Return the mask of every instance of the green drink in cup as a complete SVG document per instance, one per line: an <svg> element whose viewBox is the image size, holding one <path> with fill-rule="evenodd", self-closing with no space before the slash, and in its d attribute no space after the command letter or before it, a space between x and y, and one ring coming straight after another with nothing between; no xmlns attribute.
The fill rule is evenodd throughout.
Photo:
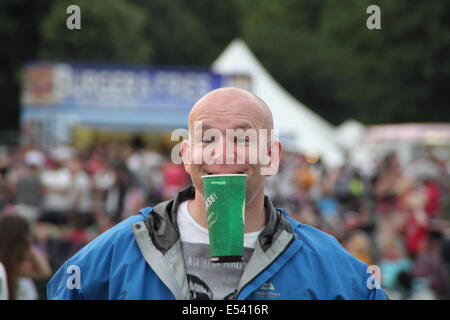
<svg viewBox="0 0 450 320"><path fill-rule="evenodd" d="M211 257L211 262L241 262L243 257L244 249L243 243L244 235L245 202L246 188L246 174L220 174L212 175L202 176L205 198L205 203L209 234Z"/></svg>

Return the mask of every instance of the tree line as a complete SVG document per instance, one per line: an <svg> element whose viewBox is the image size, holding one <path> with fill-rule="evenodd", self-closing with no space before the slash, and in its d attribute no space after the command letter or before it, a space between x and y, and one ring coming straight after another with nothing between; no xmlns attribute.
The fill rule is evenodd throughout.
<svg viewBox="0 0 450 320"><path fill-rule="evenodd" d="M370 124L393 122L448 122L450 118L450 94L446 87L450 81L450 2L445 0L428 1L412 0L282 0L237 0L221 1L199 0L116 0L112 1L92 0L2 0L0 4L0 61L1 65L0 82L1 106L0 129L17 130L19 125L21 69L26 62L37 60L78 62L82 61L145 65L209 66L231 40L239 36L246 42L261 62L281 85L310 108L335 125L351 118ZM81 30L66 29L66 7L75 3L81 8ZM381 30L368 30L366 8L374 4L381 8Z"/></svg>

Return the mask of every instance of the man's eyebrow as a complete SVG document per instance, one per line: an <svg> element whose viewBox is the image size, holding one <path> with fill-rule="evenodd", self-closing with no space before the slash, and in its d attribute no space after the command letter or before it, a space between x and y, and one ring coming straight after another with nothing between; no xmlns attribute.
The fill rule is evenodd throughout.
<svg viewBox="0 0 450 320"><path fill-rule="evenodd" d="M225 128L228 129L254 129L254 127L251 123L247 122L240 122L242 123L237 123L237 124L229 128ZM202 127L203 131L210 129L218 129L206 123L202 123ZM199 125L197 125L196 128L199 128Z"/></svg>

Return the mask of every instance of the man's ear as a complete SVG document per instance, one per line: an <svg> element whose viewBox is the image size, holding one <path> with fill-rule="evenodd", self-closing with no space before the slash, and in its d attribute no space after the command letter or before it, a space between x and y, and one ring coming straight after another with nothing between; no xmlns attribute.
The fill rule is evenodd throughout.
<svg viewBox="0 0 450 320"><path fill-rule="evenodd" d="M187 139L183 140L180 151L182 158L185 171L190 175L191 173L190 167L192 159L191 152L190 144L189 140L185 140Z"/></svg>
<svg viewBox="0 0 450 320"><path fill-rule="evenodd" d="M270 150L268 151L269 155L270 162L269 162L268 166L261 167L261 175L270 176L274 175L278 172L282 154L282 150L283 150L281 142L278 140L276 140L271 143Z"/></svg>

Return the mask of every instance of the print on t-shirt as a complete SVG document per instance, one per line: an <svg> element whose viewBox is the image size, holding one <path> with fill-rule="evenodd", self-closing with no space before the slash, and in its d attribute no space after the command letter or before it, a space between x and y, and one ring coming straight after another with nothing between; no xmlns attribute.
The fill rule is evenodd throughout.
<svg viewBox="0 0 450 320"><path fill-rule="evenodd" d="M208 244L183 242L182 245L186 268L187 278L191 294L191 299L198 300L211 299L228 299L235 291L238 287L239 282L243 272L251 256L253 249L248 248L244 248L244 257L243 262L227 263L212 263L210 260L210 249Z"/></svg>

